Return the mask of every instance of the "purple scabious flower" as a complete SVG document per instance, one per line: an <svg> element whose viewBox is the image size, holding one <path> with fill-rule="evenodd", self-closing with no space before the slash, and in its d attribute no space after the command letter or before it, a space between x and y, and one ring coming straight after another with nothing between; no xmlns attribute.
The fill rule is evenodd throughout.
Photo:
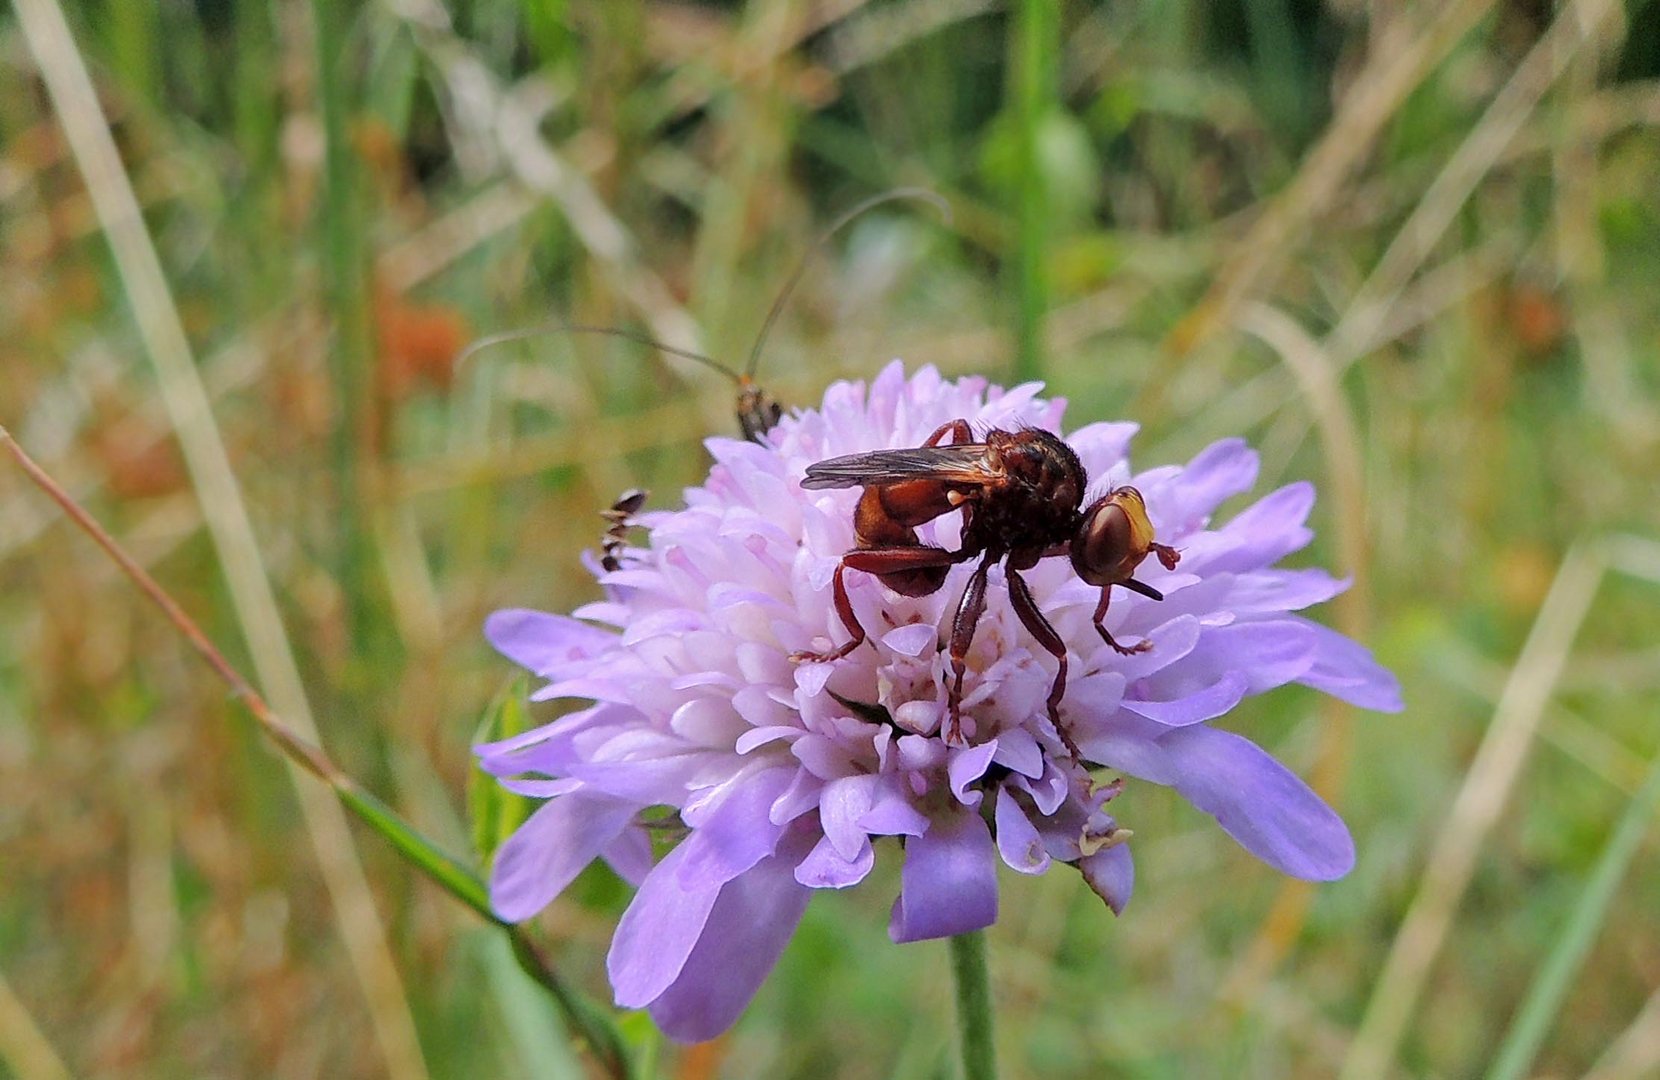
<svg viewBox="0 0 1660 1080"><path fill-rule="evenodd" d="M1165 600L1118 591L1107 618L1114 637L1152 647L1121 656L1090 625L1100 590L1081 581L1066 558L1046 558L1024 575L1040 608L1067 644L1071 671L1060 713L1084 760L1071 756L1045 710L1056 663L1021 626L997 569L969 657L962 698L963 740L947 741L947 638L970 565L955 567L942 590L912 599L859 572L847 574L850 598L870 641L836 663L791 663L790 654L830 648L847 638L830 593L838 558L853 546L854 490L802 491L808 464L874 448L916 446L940 425L963 417L978 431L1027 425L1059 432L1064 402L1039 399L1036 384L1002 390L973 377L950 382L928 367L907 378L896 361L871 382L833 384L820 407L783 419L762 445L715 437L708 481L686 493L686 509L640 515L650 547L626 551L621 569L598 574L608 598L566 616L519 609L494 612L485 632L498 651L547 680L534 699L580 699L594 704L515 738L476 747L482 766L514 792L546 800L496 853L490 887L496 912L515 922L537 914L597 856L639 887L613 938L607 964L618 1005L647 1008L665 1033L684 1041L712 1038L735 1020L778 958L815 889L852 887L872 870L875 842L896 836L905 856L889 931L896 943L954 935L988 926L997 919L997 861L1028 875L1069 863L1114 912L1123 911L1134 882L1128 834L1105 809L1123 782L1098 783L1091 769L1173 787L1249 851L1284 874L1329 881L1351 869L1355 849L1344 823L1309 787L1249 739L1210 725L1246 697L1295 681L1368 709L1399 710L1398 683L1359 644L1293 613L1337 595L1348 584L1319 569L1279 569L1274 564L1309 543L1313 487L1297 482L1270 493L1223 524L1210 521L1218 504L1254 485L1258 460L1241 439L1218 441L1186 464L1133 473L1126 455L1135 424L1091 423L1068 435L1098 493L1133 482L1161 541L1182 551L1174 571L1146 561L1139 573ZM656 864L642 811L671 807L684 838ZM960 515L950 514L918 529L921 540L955 550Z"/></svg>

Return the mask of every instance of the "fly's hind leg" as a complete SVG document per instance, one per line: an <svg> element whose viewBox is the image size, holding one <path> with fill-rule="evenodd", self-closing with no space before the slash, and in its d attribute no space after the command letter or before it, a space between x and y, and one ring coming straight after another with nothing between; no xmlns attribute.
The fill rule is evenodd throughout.
<svg viewBox="0 0 1660 1080"><path fill-rule="evenodd" d="M953 444L963 444L972 442L973 438L970 426L966 419L959 418L942 425L921 445L925 448L939 445L946 434L951 434Z"/></svg>
<svg viewBox="0 0 1660 1080"><path fill-rule="evenodd" d="M864 571L887 581L890 577L898 584L916 586L924 576L935 584L924 592L912 593L903 587L898 590L909 595L925 595L939 587L948 569L965 558L961 554L925 544L856 549L845 554L835 572L833 580L834 609L852 638L847 643L827 652L798 651L789 656L796 663L831 662L845 657L866 640L868 635L853 609L845 583L845 573L849 568Z"/></svg>

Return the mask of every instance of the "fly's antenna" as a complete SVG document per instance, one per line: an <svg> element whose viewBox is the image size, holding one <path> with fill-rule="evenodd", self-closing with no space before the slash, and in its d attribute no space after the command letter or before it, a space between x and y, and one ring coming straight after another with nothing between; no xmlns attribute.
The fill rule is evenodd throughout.
<svg viewBox="0 0 1660 1080"><path fill-rule="evenodd" d="M847 210L824 231L802 257L775 300L763 323L739 381L741 387L752 386L764 344L772 328L814 257L824 250L838 232L868 211L884 204L905 199L915 199L929 203L938 210L946 224L952 223L951 205L935 191L918 187L901 187L867 198Z"/></svg>
<svg viewBox="0 0 1660 1080"><path fill-rule="evenodd" d="M496 333L479 339L469 346L457 357L454 365L458 368L480 352L498 345L554 334L592 334L616 337L654 348L666 354L699 363L720 373L741 386L745 380L737 372L719 361L699 353L660 342L646 335L625 329L555 321L531 327Z"/></svg>

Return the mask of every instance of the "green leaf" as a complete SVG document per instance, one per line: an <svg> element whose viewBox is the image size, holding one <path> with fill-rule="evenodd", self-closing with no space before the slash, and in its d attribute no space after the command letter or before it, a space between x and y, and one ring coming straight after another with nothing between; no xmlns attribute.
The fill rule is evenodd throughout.
<svg viewBox="0 0 1660 1080"><path fill-rule="evenodd" d="M491 908L485 884L474 870L443 850L393 809L365 790L344 778L333 783L338 797L348 809L436 883L490 921L498 921Z"/></svg>
<svg viewBox="0 0 1660 1080"><path fill-rule="evenodd" d="M467 796L473 844L482 864L487 868L497 848L530 816L530 801L506 789L496 778L483 771L475 762L469 771ZM519 675L504 687L486 708L474 733L474 744L503 740L522 733L536 726L527 707L529 685L527 677Z"/></svg>

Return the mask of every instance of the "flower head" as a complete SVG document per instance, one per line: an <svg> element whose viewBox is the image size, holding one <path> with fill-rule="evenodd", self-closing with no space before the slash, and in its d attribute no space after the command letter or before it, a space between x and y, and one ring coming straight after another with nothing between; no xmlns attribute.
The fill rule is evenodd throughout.
<svg viewBox="0 0 1660 1080"><path fill-rule="evenodd" d="M997 861L1028 875L1070 863L1115 913L1128 902L1134 878L1127 833L1106 810L1122 782L1098 783L1091 769L1173 787L1261 860L1294 877L1326 881L1349 871L1355 851L1343 821L1300 780L1250 740L1209 725L1248 696L1296 681L1369 709L1399 709L1397 682L1357 643L1292 613L1335 596L1347 584L1318 569L1276 569L1276 562L1309 543L1313 487L1298 482L1271 493L1221 525L1209 520L1217 505L1254 484L1258 460L1240 439L1216 442L1187 464L1132 473L1126 455L1134 424L1092 423L1067 436L1092 481L1091 497L1133 482L1159 539L1182 553L1174 570L1149 559L1137 573L1165 599L1117 593L1106 621L1113 637L1151 644L1128 656L1108 646L1091 622L1101 590L1080 580L1067 558L1046 558L1021 576L1067 648L1070 674L1059 709L1078 760L1045 707L1057 668L1012 610L1006 577L994 568L963 678L960 736L946 723L950 663L944 647L971 565L956 566L938 591L903 597L866 573L847 573L848 597L869 641L833 663L793 663L790 656L831 648L848 634L832 602L832 575L853 540L854 490L803 491L806 466L855 451L918 445L941 425L962 417L978 432L1029 426L1058 432L1064 403L1039 399L1035 384L1003 390L973 378L947 382L929 367L908 378L895 362L870 384L836 383L818 408L786 418L759 444L711 438L714 465L704 486L687 491L685 510L642 514L650 541L600 577L609 597L566 616L523 610L496 611L485 631L500 652L550 681L534 697L591 700L592 706L514 738L476 748L483 766L514 791L546 800L497 853L490 886L497 913L516 921L540 911L596 856L640 886L613 939L608 965L618 1005L646 1008L677 1039L709 1038L734 1022L788 941L813 889L851 887L872 870L875 842L896 836L905 853L889 934L900 943L987 927L997 917ZM685 837L656 865L641 812L655 806L676 811ZM950 513L918 528L921 541L956 550L961 515Z"/></svg>

